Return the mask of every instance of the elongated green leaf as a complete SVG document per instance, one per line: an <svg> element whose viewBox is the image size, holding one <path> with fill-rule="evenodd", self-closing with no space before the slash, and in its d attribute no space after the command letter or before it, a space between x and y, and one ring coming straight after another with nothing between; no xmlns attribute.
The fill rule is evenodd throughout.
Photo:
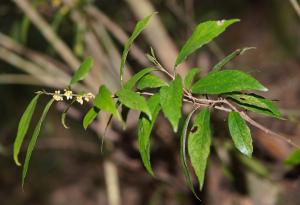
<svg viewBox="0 0 300 205"><path fill-rule="evenodd" d="M248 50L255 49L255 47L245 47L247 48L238 49L233 52L227 56L219 62L213 67L213 71L217 71L221 69L229 62L239 55L241 55Z"/></svg>
<svg viewBox="0 0 300 205"><path fill-rule="evenodd" d="M123 105L121 105L121 115L124 122L128 121L127 120L130 109L127 107Z"/></svg>
<svg viewBox="0 0 300 205"><path fill-rule="evenodd" d="M178 74L175 79L171 82L169 86L162 87L160 90L160 101L162 108L163 112L166 117L170 122L173 128L174 132L177 132L178 128L178 124L181 117L182 101L183 92L182 81L181 77Z"/></svg>
<svg viewBox="0 0 300 205"><path fill-rule="evenodd" d="M236 91L248 90L252 90L267 91L268 89L261 84L255 79L251 76L241 71L235 70L223 70L225 71L213 72L209 73L209 74L198 81L192 86L192 92L196 94L219 94Z"/></svg>
<svg viewBox="0 0 300 205"><path fill-rule="evenodd" d="M281 115L279 110L272 101L264 98L260 96L253 94L229 93L227 96L232 99L242 107L248 110L269 116L280 118Z"/></svg>
<svg viewBox="0 0 300 205"><path fill-rule="evenodd" d="M192 116L195 111L194 109L192 112L190 112L185 121L184 124L182 131L182 133L180 139L180 161L183 172L185 179L186 182L189 188L198 199L200 199L199 198L196 193L193 186L192 180L191 180L187 164L186 151L186 146L187 132L188 126Z"/></svg>
<svg viewBox="0 0 300 205"><path fill-rule="evenodd" d="M64 127L64 128L69 129L69 128L66 123L65 121L66 121L67 112L68 112L71 107L74 103L75 101L76 103L76 99L73 99L73 100L66 108L63 112L61 116L61 122Z"/></svg>
<svg viewBox="0 0 300 205"><path fill-rule="evenodd" d="M288 157L285 161L286 164L291 165L299 165L300 163L300 149L297 149L293 151Z"/></svg>
<svg viewBox="0 0 300 205"><path fill-rule="evenodd" d="M194 68L190 69L185 78L184 81L185 88L189 90L191 87L195 77L201 70L201 68Z"/></svg>
<svg viewBox="0 0 300 205"><path fill-rule="evenodd" d="M130 48L133 42L144 29L147 25L149 21L153 15L154 13L137 22L136 26L135 27L133 32L125 44L121 59L120 70L120 78L121 82L123 82L123 78L125 65L126 59Z"/></svg>
<svg viewBox="0 0 300 205"><path fill-rule="evenodd" d="M66 119L66 116L67 112L63 112L61 116L61 122L64 128L69 129L69 125L68 127L65 121L67 120Z"/></svg>
<svg viewBox="0 0 300 205"><path fill-rule="evenodd" d="M158 114L161 108L160 107L160 97L158 93L149 98L148 102L148 106L151 112L152 116L152 120L149 119L146 115L142 113L140 116L138 123L138 133L139 151L144 165L147 171L153 176L154 176L150 161L150 137L153 126L156 120Z"/></svg>
<svg viewBox="0 0 300 205"><path fill-rule="evenodd" d="M157 70L157 69L150 67L151 68L146 68L140 71L133 76L124 84L123 88L130 90L135 86L138 81L146 75L153 71Z"/></svg>
<svg viewBox="0 0 300 205"><path fill-rule="evenodd" d="M210 113L208 108L204 108L197 116L195 120L194 124L190 132L188 139L188 151L192 166L193 167L199 182L200 191L202 189L204 182L205 171L207 162L210 152L211 141L210 118Z"/></svg>
<svg viewBox="0 0 300 205"><path fill-rule="evenodd" d="M14 144L14 148L13 153L15 163L19 166L22 164L19 161L18 157L20 150L22 144L25 136L28 130L32 117L33 114L40 94L38 94L33 98L27 107L21 118L19 122L17 134Z"/></svg>
<svg viewBox="0 0 300 205"><path fill-rule="evenodd" d="M93 59L90 57L89 57L85 59L83 63L82 63L78 69L74 74L70 82L70 85L72 85L78 82L79 81L83 80L83 79L89 72L93 65Z"/></svg>
<svg viewBox="0 0 300 205"><path fill-rule="evenodd" d="M23 167L22 178L22 186L24 185L25 179L27 175L28 168L31 156L37 140L38 135L39 135L42 124L50 108L54 101L54 99L51 99L47 104L45 107L40 119L37 124L35 128L31 139L29 143L25 159L25 162Z"/></svg>
<svg viewBox="0 0 300 205"><path fill-rule="evenodd" d="M126 89L122 89L116 93L120 102L129 108L132 109L138 110L144 112L150 119L150 120L152 119L151 112L144 97L143 97L136 93L132 91Z"/></svg>
<svg viewBox="0 0 300 205"><path fill-rule="evenodd" d="M225 31L227 27L234 23L239 21L239 19L229 19L231 20L213 21L209 21L202 23L199 24L195 29L192 34L192 35L182 47L176 60L175 67L180 64L192 53L203 46L211 41Z"/></svg>
<svg viewBox="0 0 300 205"><path fill-rule="evenodd" d="M87 128L95 119L100 111L100 109L94 106L95 107L90 108L90 109L86 114L84 117L83 121L83 125L84 129L88 129Z"/></svg>
<svg viewBox="0 0 300 205"><path fill-rule="evenodd" d="M150 74L147 75L142 78L141 79L138 83L137 88L141 90L148 88L158 88L163 86L167 86L168 85L165 81L161 80L158 76Z"/></svg>
<svg viewBox="0 0 300 205"><path fill-rule="evenodd" d="M250 130L243 118L242 118L238 112L230 112L228 116L228 125L231 136L235 146L240 152L249 157L253 156L252 155L253 150L252 141Z"/></svg>
<svg viewBox="0 0 300 205"><path fill-rule="evenodd" d="M95 98L94 102L94 106L106 112L110 113L119 120L122 121L120 114L117 109L116 106L115 102L113 101L112 94L105 85L101 85L103 86L100 86L99 91Z"/></svg>

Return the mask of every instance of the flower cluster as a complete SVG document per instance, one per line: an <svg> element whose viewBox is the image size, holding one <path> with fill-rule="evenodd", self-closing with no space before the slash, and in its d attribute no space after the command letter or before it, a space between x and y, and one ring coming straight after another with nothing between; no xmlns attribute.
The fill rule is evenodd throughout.
<svg viewBox="0 0 300 205"><path fill-rule="evenodd" d="M96 97L91 93L86 93L78 95L79 94L73 94L73 92L72 91L68 89L64 89L64 93L62 95L60 91L61 90L56 90L54 94L53 95L53 99L56 101L63 101L63 97L67 98L66 99L66 100L70 100L74 98L72 97L75 97L75 99L78 103L82 105L84 101L88 102Z"/></svg>
<svg viewBox="0 0 300 205"><path fill-rule="evenodd" d="M60 90L56 90L54 95L53 96L54 100L59 101L63 101L63 98L60 93Z"/></svg>

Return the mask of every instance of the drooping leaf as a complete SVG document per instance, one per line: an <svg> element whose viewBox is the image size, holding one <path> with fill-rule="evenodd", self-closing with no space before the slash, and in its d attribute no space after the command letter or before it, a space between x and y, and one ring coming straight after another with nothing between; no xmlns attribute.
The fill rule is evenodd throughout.
<svg viewBox="0 0 300 205"><path fill-rule="evenodd" d="M127 120L130 109L127 107L123 105L121 105L121 115L124 122L128 121Z"/></svg>
<svg viewBox="0 0 300 205"><path fill-rule="evenodd" d="M93 65L93 59L90 57L89 57L85 59L83 63L82 63L78 69L74 74L70 82L70 85L72 85L78 82L79 81L83 80L84 78L89 72Z"/></svg>
<svg viewBox="0 0 300 205"><path fill-rule="evenodd" d="M31 101L27 107L21 118L19 122L17 134L16 138L14 142L14 147L13 154L15 163L19 166L22 164L19 161L18 157L20 150L22 144L25 136L28 130L32 117L33 114L39 97L40 97L40 94L37 94Z"/></svg>
<svg viewBox="0 0 300 205"><path fill-rule="evenodd" d="M87 128L95 119L100 111L100 109L94 106L93 106L86 114L84 117L83 121L83 125L84 129L88 129Z"/></svg>
<svg viewBox="0 0 300 205"><path fill-rule="evenodd" d="M269 90L265 87L254 78L248 74L245 73L241 71L235 70L223 70L225 71L213 72L209 73L208 75L202 78L198 81L192 86L192 92L196 94L219 94L231 92L235 91L250 90L254 90L265 91Z"/></svg>
<svg viewBox="0 0 300 205"><path fill-rule="evenodd" d="M66 114L68 113L64 112L63 112L61 116L61 122L64 128L69 129L69 125L68 127L65 121L66 119Z"/></svg>
<svg viewBox="0 0 300 205"><path fill-rule="evenodd" d="M285 161L286 164L291 165L299 165L300 163L300 149L297 149L293 151L288 157Z"/></svg>
<svg viewBox="0 0 300 205"><path fill-rule="evenodd" d="M66 108L63 112L61 116L61 122L64 127L64 128L69 129L69 128L66 123L65 120L66 122L66 117L67 113L76 100L75 98Z"/></svg>
<svg viewBox="0 0 300 205"><path fill-rule="evenodd" d="M204 182L205 171L207 163L208 158L210 153L211 140L210 117L210 113L208 108L204 108L197 116L190 132L188 139L188 151L192 166L193 167L197 177L199 184L200 190L202 189Z"/></svg>
<svg viewBox="0 0 300 205"><path fill-rule="evenodd" d="M178 55L176 60L175 67L176 67L184 61L191 53L195 52L195 51L211 41L225 31L227 27L234 23L239 21L239 19L229 19L231 20L213 21L207 21L198 25L193 32L192 35L183 46L180 51Z"/></svg>
<svg viewBox="0 0 300 205"><path fill-rule="evenodd" d="M124 84L123 88L130 90L136 85L138 81L146 75L153 71L158 70L155 68L149 67L151 68L146 68L140 71L133 76Z"/></svg>
<svg viewBox="0 0 300 205"><path fill-rule="evenodd" d="M186 89L190 90L191 87L195 77L201 70L201 68L193 68L191 69L190 69L186 76L184 80L184 84Z"/></svg>
<svg viewBox="0 0 300 205"><path fill-rule="evenodd" d="M230 112L228 116L228 125L230 133L231 136L235 146L240 152L249 157L251 157L252 156L253 148L251 135L250 130L245 121L240 115L238 112Z"/></svg>
<svg viewBox="0 0 300 205"><path fill-rule="evenodd" d="M111 114L108 119L107 123L106 123L103 136L101 142L101 153L103 150L103 146L107 131L110 124L112 120L113 115Z"/></svg>
<svg viewBox="0 0 300 205"><path fill-rule="evenodd" d="M120 78L121 82L123 82L123 78L125 65L126 59L130 48L133 42L144 29L147 25L149 21L153 15L154 13L137 22L136 26L135 27L133 32L125 44L121 59L120 70Z"/></svg>
<svg viewBox="0 0 300 205"><path fill-rule="evenodd" d="M122 89L116 93L120 102L126 106L131 109L138 110L145 113L150 119L152 119L151 112L144 97L143 97L138 94L134 92L123 88L124 89Z"/></svg>
<svg viewBox="0 0 300 205"><path fill-rule="evenodd" d="M160 105L160 98L159 93L157 93L149 98L148 102L148 106L151 112L152 116L152 120L150 120L143 112L140 116L138 123L138 139L140 156L141 156L143 163L147 171L153 176L154 176L150 161L150 137L153 126L156 120L158 114L161 108Z"/></svg>
<svg viewBox="0 0 300 205"><path fill-rule="evenodd" d="M161 80L158 76L150 74L147 75L142 78L141 79L138 83L137 86L138 89L142 90L148 88L158 88L163 86L167 86L168 85L165 81Z"/></svg>
<svg viewBox="0 0 300 205"><path fill-rule="evenodd" d="M28 148L26 153L25 162L23 167L22 178L22 186L24 185L25 179L27 175L28 168L31 156L37 140L38 135L39 135L42 124L50 108L54 101L54 99L51 99L47 104L44 109L40 119L39 120L34 130L33 134L29 143Z"/></svg>
<svg viewBox="0 0 300 205"><path fill-rule="evenodd" d="M187 164L186 150L186 146L187 132L188 126L192 116L195 111L194 109L192 112L190 112L185 121L182 129L182 133L180 139L180 162L187 185L189 188L198 199L200 199L199 198L196 193L193 186L192 180L191 180Z"/></svg>
<svg viewBox="0 0 300 205"><path fill-rule="evenodd" d="M234 51L227 56L215 65L212 70L215 71L221 70L224 66L232 60L239 55L241 55L245 52L252 49L255 49L255 47L245 47L247 48L238 49Z"/></svg>
<svg viewBox="0 0 300 205"><path fill-rule="evenodd" d="M181 77L178 74L175 79L171 82L169 86L165 86L160 89L160 101L162 108L163 112L166 117L170 122L173 128L174 132L177 132L178 128L178 124L181 117L182 101L183 92L182 81Z"/></svg>
<svg viewBox="0 0 300 205"><path fill-rule="evenodd" d="M279 110L274 103L270 100L264 98L255 94L247 94L235 93L231 93L227 95L227 96L232 99L240 106L248 110L269 116L280 118L281 115Z"/></svg>
<svg viewBox="0 0 300 205"><path fill-rule="evenodd" d="M112 97L112 93L109 90L105 85L101 85L103 86L100 86L99 91L94 100L94 106L95 106L105 112L111 113L115 117L119 120L122 121L122 119L116 107L116 105Z"/></svg>

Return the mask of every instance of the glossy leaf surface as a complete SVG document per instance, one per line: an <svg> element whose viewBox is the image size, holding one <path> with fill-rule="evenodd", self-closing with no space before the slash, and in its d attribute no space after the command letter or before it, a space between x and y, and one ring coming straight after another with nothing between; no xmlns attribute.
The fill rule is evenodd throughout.
<svg viewBox="0 0 300 205"><path fill-rule="evenodd" d="M265 91L269 90L265 87L254 78L248 74L241 71L235 70L223 70L225 71L211 72L206 76L202 78L198 81L192 86L192 92L196 94L219 94L231 92L235 91L250 90L254 90Z"/></svg>

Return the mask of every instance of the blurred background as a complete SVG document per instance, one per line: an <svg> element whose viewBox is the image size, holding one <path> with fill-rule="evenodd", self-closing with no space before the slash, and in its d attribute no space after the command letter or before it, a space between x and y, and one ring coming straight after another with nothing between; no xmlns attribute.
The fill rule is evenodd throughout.
<svg viewBox="0 0 300 205"><path fill-rule="evenodd" d="M191 67L201 67L203 76L222 58L236 49L251 46L257 47L231 62L230 67L243 70L258 78L270 91L264 96L276 100L286 120L269 119L253 115L254 119L273 130L290 135L293 142L300 143L299 105L300 99L300 6L296 0L143 0L0 0L0 201L1 205L21 204L40 205L44 204L67 205L117 205L121 204L136 205L143 204L156 205L197 204L220 205L300 205L300 167L285 165L284 160L292 150L284 141L252 128L255 148L253 159L245 158L233 149L226 126L226 115L216 111L213 116L213 144L207 171L204 189L199 195L202 202L197 201L185 184L179 161L179 144L178 136L174 135L168 122L160 115L152 136L151 159L156 177L152 177L143 169L137 148L136 124L138 113L130 113L127 121L128 127L124 132L117 123L113 122L109 128L104 143L104 152L100 151L102 136L109 116L100 113L97 121L86 131L82 128L82 118L91 105L73 106L68 113L67 122L72 129L65 129L60 122L60 114L67 105L58 102L50 111L42 130L29 167L29 175L23 191L21 185L21 169L14 164L12 157L12 147L20 117L32 97L35 91L45 89L51 91L65 88L72 74L86 56L93 56L95 63L91 73L81 85L75 88L76 91L87 90L96 93L99 85L105 84L114 92L120 87L119 76L120 57L124 43L132 31L137 20L158 11L148 27L136 41L129 54L126 72L127 79L134 73L150 65L145 55L153 47L160 62L168 69L172 69L178 50L191 33L195 25L202 21L234 18L238 18L242 21L232 26L212 43L199 50L180 66L179 72L184 75ZM33 120L37 120L47 99L43 97L38 106ZM21 156L23 160L27 146L23 146Z"/></svg>

